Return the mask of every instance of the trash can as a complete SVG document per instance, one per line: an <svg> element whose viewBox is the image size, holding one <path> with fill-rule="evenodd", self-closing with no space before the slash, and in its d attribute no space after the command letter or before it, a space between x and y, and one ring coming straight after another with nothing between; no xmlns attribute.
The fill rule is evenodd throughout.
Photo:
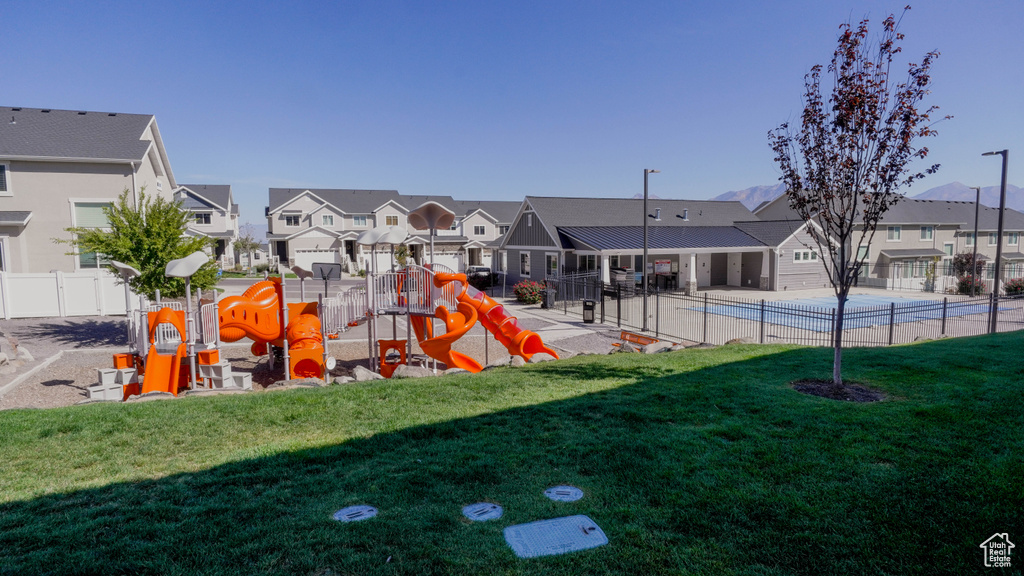
<svg viewBox="0 0 1024 576"><path fill-rule="evenodd" d="M544 309L549 309L555 306L555 289L550 287L546 287L541 290L541 307Z"/></svg>
<svg viewBox="0 0 1024 576"><path fill-rule="evenodd" d="M595 323L595 308L596 302L593 300L583 300L583 323Z"/></svg>

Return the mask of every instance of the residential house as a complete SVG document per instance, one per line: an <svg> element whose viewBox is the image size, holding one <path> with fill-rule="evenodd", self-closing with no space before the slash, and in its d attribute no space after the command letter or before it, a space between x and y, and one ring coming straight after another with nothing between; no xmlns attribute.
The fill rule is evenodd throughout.
<svg viewBox="0 0 1024 576"><path fill-rule="evenodd" d="M237 261L233 244L239 237L238 217L239 213L238 205L234 203L230 185L186 184L181 186L175 191L174 199L182 202L182 207L190 212L192 219L189 223L186 234L196 236L200 236L212 239L214 243L211 255L215 258L222 269L233 267Z"/></svg>
<svg viewBox="0 0 1024 576"><path fill-rule="evenodd" d="M358 245L357 239L362 232L381 226L408 227L408 213L428 202L437 202L457 215L450 229L436 231L434 239L434 262L462 272L469 265L491 266L496 252L494 243L499 237L503 226L507 226L519 202L485 202L457 201L449 196L400 195L396 190L308 189L291 189L271 188L269 192L269 205L266 210L271 256L279 258L283 264L309 269L314 262L340 263L351 272L373 268L372 260L376 257L376 269L388 269L391 264L391 247L382 245L375 247ZM422 263L430 261L428 232L409 229L410 237L407 242L414 262Z"/></svg>
<svg viewBox="0 0 1024 576"><path fill-rule="evenodd" d="M937 278L953 276L951 262L956 253L973 253L974 247L975 202L950 201L904 198L883 214L870 245L858 247L858 257L866 261L860 283L891 288L922 289L930 282L934 288ZM1021 249L1021 237L1024 232L1024 214L1007 208L1004 215L1002 254L1004 280L1024 276L1024 253ZM996 248L998 235L998 209L982 205L978 209L978 236L977 253L980 260L985 260L984 278L994 280ZM761 218L795 216L784 196L757 208L756 213Z"/></svg>
<svg viewBox="0 0 1024 576"><path fill-rule="evenodd" d="M641 278L643 271L644 217L648 225L648 258L646 265L650 285L668 289L683 288L690 294L701 288L726 286L768 290L786 290L827 286L828 281L803 223L792 219L761 220L739 202L654 199L648 201L648 214L644 215L642 199L540 197L527 195L501 247L508 257L510 282L522 279L542 280L549 277L590 272L607 282L616 268Z"/></svg>
<svg viewBox="0 0 1024 576"><path fill-rule="evenodd" d="M53 243L55 238L70 239L69 227L106 227L108 223L102 209L114 202L123 191L130 190L132 202L138 203L141 191L169 199L177 186L154 115L13 107L0 107L0 270L11 272L47 272L55 270L66 272L97 268L102 264L95 254L68 255L70 246Z"/></svg>

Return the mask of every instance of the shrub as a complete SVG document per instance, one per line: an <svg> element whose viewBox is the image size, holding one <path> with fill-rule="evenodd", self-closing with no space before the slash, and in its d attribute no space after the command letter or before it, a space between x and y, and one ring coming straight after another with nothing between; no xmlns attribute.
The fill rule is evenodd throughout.
<svg viewBox="0 0 1024 576"><path fill-rule="evenodd" d="M541 302L541 293L543 286L537 282L529 280L523 280L513 286L513 291L518 301L527 304L535 304Z"/></svg>
<svg viewBox="0 0 1024 576"><path fill-rule="evenodd" d="M1007 296L1015 296L1024 294L1024 278L1015 278L1007 281L1004 285L1004 291Z"/></svg>
<svg viewBox="0 0 1024 576"><path fill-rule="evenodd" d="M986 285L983 280L968 276L966 277L962 277L958 279L957 290L957 294L968 295L972 294L972 281L975 282L975 289L974 293L979 295L985 293Z"/></svg>

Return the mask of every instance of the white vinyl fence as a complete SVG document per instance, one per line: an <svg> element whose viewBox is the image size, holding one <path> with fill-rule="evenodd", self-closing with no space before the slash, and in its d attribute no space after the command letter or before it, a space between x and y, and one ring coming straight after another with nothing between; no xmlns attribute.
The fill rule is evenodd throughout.
<svg viewBox="0 0 1024 576"><path fill-rule="evenodd" d="M0 316L4 319L40 317L55 317L109 315L124 315L126 311L124 287L119 278L103 269L85 272L17 273L0 272Z"/></svg>

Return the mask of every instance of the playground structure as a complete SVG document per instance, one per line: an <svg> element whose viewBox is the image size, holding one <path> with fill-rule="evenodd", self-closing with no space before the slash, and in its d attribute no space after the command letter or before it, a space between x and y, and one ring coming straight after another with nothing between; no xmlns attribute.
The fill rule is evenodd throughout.
<svg viewBox="0 0 1024 576"><path fill-rule="evenodd" d="M233 373L230 364L220 355L221 344L250 338L253 356L269 356L272 369L278 356L282 358L287 379L318 378L329 382L334 363L325 343L354 326L367 323L370 367L390 378L398 366L413 361L443 363L446 367L478 372L484 367L475 359L451 347L478 322L513 355L529 360L534 354L545 353L557 358L557 353L545 345L537 334L525 328L497 302L469 285L465 275L440 267L410 265L396 271L368 274L364 285L327 297L328 265L317 271L325 280L325 289L315 302L285 302L284 278L269 278L254 283L241 295L219 299L215 290L212 301L203 302L201 292L196 292L197 307L193 309L189 291L185 303L157 301L153 304L140 295L138 308L133 308L128 290L128 352L114 355L113 368L98 369L98 384L87 389L91 399L124 400L133 395L150 392L166 392L176 395L184 389L252 389L251 374ZM378 320L392 317L393 339L378 339ZM406 339L397 339L397 316L406 316ZM204 260L193 258L183 269L191 275ZM413 331L424 356L413 355L412 339ZM435 331L435 320L439 320L445 329ZM127 267L126 281L134 269Z"/></svg>
<svg viewBox="0 0 1024 576"><path fill-rule="evenodd" d="M543 343L539 335L522 327L516 318L508 313L503 306L482 292L469 285L465 274L453 272L439 265L429 266L410 265L394 272L372 273L367 276L368 317L371 363L383 376L390 377L398 366L413 359L410 331L414 333L420 348L426 356L451 368L458 368L476 373L484 367L475 359L452 349L452 344L461 338L478 322L513 355L529 360L534 354L545 353L557 358L557 353ZM398 340L393 320L393 339L378 339L377 318L406 316L407 336L405 340ZM435 333L434 319L440 320L444 327L444 333ZM398 351L398 359L388 359L388 351Z"/></svg>

